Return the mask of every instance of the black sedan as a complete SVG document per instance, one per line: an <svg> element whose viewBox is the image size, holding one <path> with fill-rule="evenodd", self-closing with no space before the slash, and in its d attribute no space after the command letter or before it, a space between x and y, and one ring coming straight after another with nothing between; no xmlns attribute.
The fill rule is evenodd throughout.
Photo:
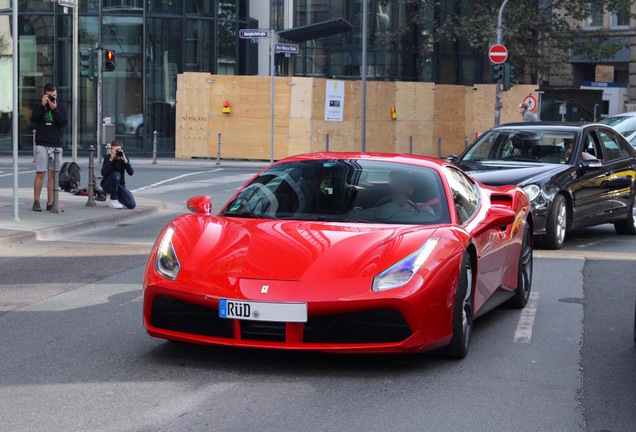
<svg viewBox="0 0 636 432"><path fill-rule="evenodd" d="M523 187L532 202L535 218L534 234L544 247L557 250L562 247L568 231L598 224L613 223L617 232L623 234L636 235L636 220L634 213L636 166L636 151L621 134L609 127L598 124L532 123L500 125L485 132L459 156L453 159L454 163L482 183L489 185L516 184Z"/></svg>

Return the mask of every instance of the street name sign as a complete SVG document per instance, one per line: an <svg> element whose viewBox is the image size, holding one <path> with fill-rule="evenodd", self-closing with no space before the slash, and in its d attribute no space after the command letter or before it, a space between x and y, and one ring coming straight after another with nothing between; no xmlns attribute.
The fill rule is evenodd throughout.
<svg viewBox="0 0 636 432"><path fill-rule="evenodd" d="M297 54L299 49L299 45L297 44L279 43L275 44L275 51L276 53Z"/></svg>
<svg viewBox="0 0 636 432"><path fill-rule="evenodd" d="M269 35L269 29L240 29L239 32L239 38L244 39L248 39L267 38Z"/></svg>
<svg viewBox="0 0 636 432"><path fill-rule="evenodd" d="M499 44L495 44L490 48L489 53L489 58L492 63L497 64L501 64L505 62L508 56L508 52L507 48L503 45Z"/></svg>

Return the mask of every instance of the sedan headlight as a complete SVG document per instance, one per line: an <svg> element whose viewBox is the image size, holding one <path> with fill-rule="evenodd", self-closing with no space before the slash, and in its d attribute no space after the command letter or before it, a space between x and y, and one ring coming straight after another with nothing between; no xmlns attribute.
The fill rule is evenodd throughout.
<svg viewBox="0 0 636 432"><path fill-rule="evenodd" d="M175 280L181 267L172 243L172 237L175 231L174 227L169 227L166 231L161 241L156 254L155 265L155 269L158 274L170 280Z"/></svg>
<svg viewBox="0 0 636 432"><path fill-rule="evenodd" d="M431 254L438 242L440 238L434 238L426 241L422 248L385 270L374 278L372 286L372 291L382 291L400 287L408 283L422 266Z"/></svg>
<svg viewBox="0 0 636 432"><path fill-rule="evenodd" d="M528 198L531 202L535 200L539 195L541 191L540 187L534 184L531 184L524 187L523 188L528 197Z"/></svg>

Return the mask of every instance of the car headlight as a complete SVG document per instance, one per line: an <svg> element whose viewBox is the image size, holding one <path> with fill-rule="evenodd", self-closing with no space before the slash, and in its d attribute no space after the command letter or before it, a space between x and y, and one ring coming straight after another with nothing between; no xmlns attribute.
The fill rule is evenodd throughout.
<svg viewBox="0 0 636 432"><path fill-rule="evenodd" d="M155 269L158 274L170 280L175 280L181 267L172 243L172 237L175 231L174 227L169 227L166 231L161 241L156 254L155 265Z"/></svg>
<svg viewBox="0 0 636 432"><path fill-rule="evenodd" d="M408 283L422 266L431 254L438 242L440 238L433 238L428 240L420 249L400 261L376 276L373 281L372 290L377 292L400 287Z"/></svg>
<svg viewBox="0 0 636 432"><path fill-rule="evenodd" d="M523 189L528 197L528 198L531 202L535 200L539 195L541 191L540 187L534 184L533 184L523 187Z"/></svg>

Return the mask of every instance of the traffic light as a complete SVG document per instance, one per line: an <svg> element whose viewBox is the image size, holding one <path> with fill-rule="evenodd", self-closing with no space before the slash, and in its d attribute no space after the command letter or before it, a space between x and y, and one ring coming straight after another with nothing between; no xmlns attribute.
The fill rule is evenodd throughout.
<svg viewBox="0 0 636 432"><path fill-rule="evenodd" d="M494 64L492 65L491 66L491 79L493 83L501 83L503 78L503 69L504 65L500 64Z"/></svg>
<svg viewBox="0 0 636 432"><path fill-rule="evenodd" d="M514 68L512 65L506 63L505 65L504 63L503 78L503 90L507 91L508 90L513 86L512 79Z"/></svg>
<svg viewBox="0 0 636 432"><path fill-rule="evenodd" d="M107 71L114 71L115 69L115 52L111 50L105 50L104 53L104 70Z"/></svg>
<svg viewBox="0 0 636 432"><path fill-rule="evenodd" d="M95 73L95 51L92 49L80 49L80 63L79 61L80 68L80 76L88 78L89 80L93 80Z"/></svg>

